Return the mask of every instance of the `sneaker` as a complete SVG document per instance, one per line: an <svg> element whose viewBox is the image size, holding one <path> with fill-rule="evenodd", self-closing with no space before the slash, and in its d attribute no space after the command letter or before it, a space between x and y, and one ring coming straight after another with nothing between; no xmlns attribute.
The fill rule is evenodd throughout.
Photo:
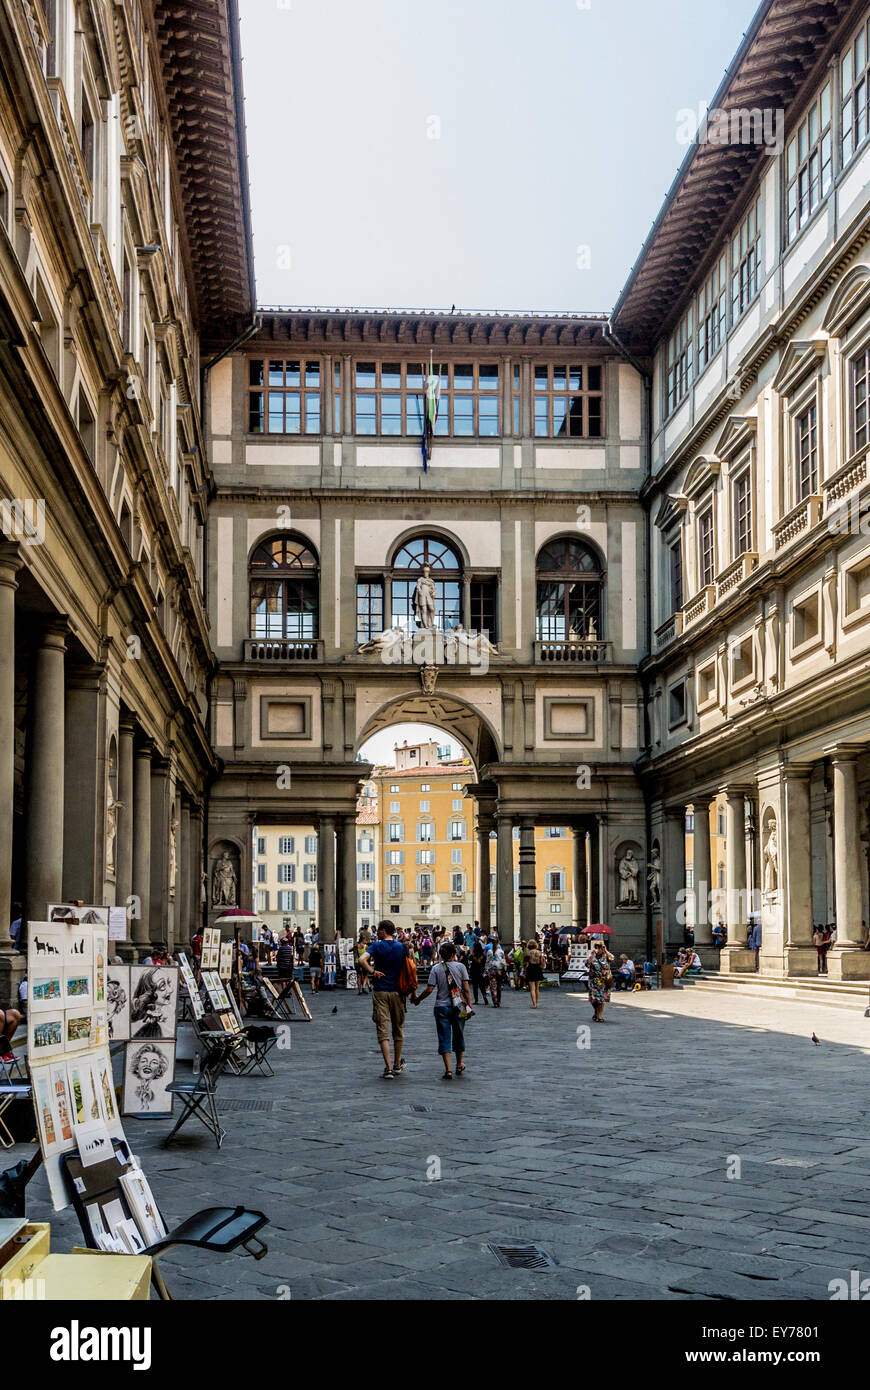
<svg viewBox="0 0 870 1390"><path fill-rule="evenodd" d="M11 1064L16 1060L14 1056L10 1051L4 1054L0 1054L0 1061L6 1064Z"/></svg>
<svg viewBox="0 0 870 1390"><path fill-rule="evenodd" d="M390 1067L386 1067L382 1073L382 1079L393 1079L394 1075L393 1071Z"/></svg>
<svg viewBox="0 0 870 1390"><path fill-rule="evenodd" d="M405 1071L406 1067L406 1062L404 1058L402 1058L398 1066L393 1068L393 1075L401 1074Z"/></svg>

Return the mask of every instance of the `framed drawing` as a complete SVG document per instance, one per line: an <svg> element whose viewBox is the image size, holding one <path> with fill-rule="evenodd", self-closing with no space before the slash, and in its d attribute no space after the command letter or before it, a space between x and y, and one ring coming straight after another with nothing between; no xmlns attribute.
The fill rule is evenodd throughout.
<svg viewBox="0 0 870 1390"><path fill-rule="evenodd" d="M65 1023L63 1011L52 1014L34 1015L30 1021L29 1055L32 1063L58 1055L64 1051L65 1042L64 1031Z"/></svg>
<svg viewBox="0 0 870 1390"><path fill-rule="evenodd" d="M92 1000L95 1005L106 1005L106 970L108 955L108 935L106 930L96 930L93 935L93 991Z"/></svg>
<svg viewBox="0 0 870 1390"><path fill-rule="evenodd" d="M29 982L28 997L28 1005L31 1012L36 1013L56 1012L63 1007L63 983L62 972L59 968L54 970L48 969L43 973L41 968L39 974L35 974Z"/></svg>
<svg viewBox="0 0 870 1390"><path fill-rule="evenodd" d="M107 967L107 981L106 985L107 1005L108 1033L110 1041L128 1040L130 1036L130 965L115 966L111 965Z"/></svg>
<svg viewBox="0 0 870 1390"><path fill-rule="evenodd" d="M47 916L49 921L53 923L62 922L69 920L78 922L80 910L77 904L64 904L50 903L47 907Z"/></svg>
<svg viewBox="0 0 870 1390"><path fill-rule="evenodd" d="M122 1113L138 1115L172 1115L173 1095L166 1089L174 1080L175 1042L150 1040L142 1042L132 1040L126 1045L125 1058Z"/></svg>
<svg viewBox="0 0 870 1390"><path fill-rule="evenodd" d="M154 1038L167 1040L175 1038L179 971L178 967L146 966L131 966L130 971L130 1040Z"/></svg>
<svg viewBox="0 0 870 1390"><path fill-rule="evenodd" d="M65 1016L66 1027L65 1044L65 1051L70 1052L86 1050L91 1044L93 1024L91 1009L67 1009Z"/></svg>
<svg viewBox="0 0 870 1390"><path fill-rule="evenodd" d="M91 1003L92 999L92 980L90 968L83 965L79 966L68 966L64 972L64 1008L81 1008Z"/></svg>
<svg viewBox="0 0 870 1390"><path fill-rule="evenodd" d="M79 914L79 920L82 924L102 926L108 931L109 917L110 908L96 905L89 905L81 908Z"/></svg>

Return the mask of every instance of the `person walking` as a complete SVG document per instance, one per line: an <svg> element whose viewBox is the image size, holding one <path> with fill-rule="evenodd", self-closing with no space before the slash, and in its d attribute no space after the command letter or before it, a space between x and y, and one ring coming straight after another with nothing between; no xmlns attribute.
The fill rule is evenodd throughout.
<svg viewBox="0 0 870 1390"><path fill-rule="evenodd" d="M438 1042L438 1050L444 1065L443 1079L453 1079L452 1056L456 1055L456 1076L465 1073L464 1021L472 1011L469 975L465 967L456 960L456 949L452 943L445 943L440 950L441 961L430 972L426 988L419 994L415 993L411 996L413 1004L418 1005L434 990L436 994L434 1013Z"/></svg>
<svg viewBox="0 0 870 1390"><path fill-rule="evenodd" d="M536 938L527 947L525 953L525 972L531 998L531 1007L537 1010L539 1002L539 987L544 974L545 957Z"/></svg>
<svg viewBox="0 0 870 1390"><path fill-rule="evenodd" d="M407 952L405 945L395 939L395 925L386 919L378 923L377 941L368 946L360 958L361 965L371 972L372 983L373 1017L377 1038L384 1060L382 1079L392 1079L400 1075L405 1069L402 1053L406 1012L406 999L400 990L400 978ZM392 1035L393 1057L391 1064L390 1039Z"/></svg>
<svg viewBox="0 0 870 1390"><path fill-rule="evenodd" d="M486 956L486 969L491 1000L494 1008L500 1008L501 1004L503 983L506 966L505 954L498 937L494 935L491 941L491 949Z"/></svg>
<svg viewBox="0 0 870 1390"><path fill-rule="evenodd" d="M310 948L308 961L311 990L312 994L320 993L323 969L323 954L319 945L316 941Z"/></svg>
<svg viewBox="0 0 870 1390"><path fill-rule="evenodd" d="M588 996L593 1009L593 1021L599 1022L603 1021L604 1006L609 1001L613 980L611 965L613 958L607 950L603 941L599 939L594 942L588 961Z"/></svg>
<svg viewBox="0 0 870 1390"><path fill-rule="evenodd" d="M484 1005L488 1007L488 979L486 969L486 952L480 940L476 938L471 949L468 970L473 991L475 1004L479 1003L479 992L482 992Z"/></svg>

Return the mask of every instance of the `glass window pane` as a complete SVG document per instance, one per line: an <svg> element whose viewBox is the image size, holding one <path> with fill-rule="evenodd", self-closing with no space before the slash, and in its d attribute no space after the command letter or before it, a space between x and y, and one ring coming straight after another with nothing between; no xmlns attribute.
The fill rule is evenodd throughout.
<svg viewBox="0 0 870 1390"><path fill-rule="evenodd" d="M560 366L553 367L553 387L554 391L565 391L567 388L567 368Z"/></svg>
<svg viewBox="0 0 870 1390"><path fill-rule="evenodd" d="M438 414L434 431L436 436L449 436L449 428L450 400L449 395L442 391L439 404Z"/></svg>
<svg viewBox="0 0 870 1390"><path fill-rule="evenodd" d="M401 388L401 364L397 363L386 363L381 365L381 386L386 389L395 390Z"/></svg>
<svg viewBox="0 0 870 1390"><path fill-rule="evenodd" d="M556 396L553 399L553 431L554 437L564 436L567 432L566 416L567 414L567 398Z"/></svg>
<svg viewBox="0 0 870 1390"><path fill-rule="evenodd" d="M402 435L402 396L398 395L384 395L381 399L381 431L383 435Z"/></svg>
<svg viewBox="0 0 870 1390"><path fill-rule="evenodd" d="M320 363L307 362L305 370L305 382L306 386L312 386L316 387L320 385Z"/></svg>
<svg viewBox="0 0 870 1390"><path fill-rule="evenodd" d="M277 361L271 361L269 365L269 385L279 387L283 386L284 380L284 366L283 362Z"/></svg>
<svg viewBox="0 0 870 1390"><path fill-rule="evenodd" d="M587 389L590 391L600 391L602 388L602 369L600 365L598 366L590 366L587 370Z"/></svg>
<svg viewBox="0 0 870 1390"><path fill-rule="evenodd" d="M284 428L283 396L282 393L272 393L269 397L269 421L268 428L270 433L282 433Z"/></svg>
<svg viewBox="0 0 870 1390"><path fill-rule="evenodd" d="M535 366L534 371L535 390L547 390L549 387L549 369L545 366Z"/></svg>
<svg viewBox="0 0 870 1390"><path fill-rule="evenodd" d="M457 396L454 407L454 434L458 436L471 436L474 432L474 402L472 398Z"/></svg>
<svg viewBox="0 0 870 1390"><path fill-rule="evenodd" d="M583 382L582 379L582 367L578 365L574 366L568 368L569 380L570 389L578 390L582 389Z"/></svg>
<svg viewBox="0 0 870 1390"><path fill-rule="evenodd" d="M249 433L262 433L264 429L264 396L262 392L252 392L249 399Z"/></svg>
<svg viewBox="0 0 870 1390"><path fill-rule="evenodd" d="M358 387L374 388L377 384L376 373L376 364L367 362L365 363L357 363L355 370L355 380Z"/></svg>
<svg viewBox="0 0 870 1390"><path fill-rule="evenodd" d="M423 426L423 395L410 395L406 397L407 421L407 433L412 434L422 434Z"/></svg>
<svg viewBox="0 0 870 1390"><path fill-rule="evenodd" d="M251 359L249 366L249 384L252 386L262 386L264 383L264 364L262 359Z"/></svg>
<svg viewBox="0 0 870 1390"><path fill-rule="evenodd" d="M289 434L297 434L301 432L301 397L299 393L287 393L285 399L285 432Z"/></svg>
<svg viewBox="0 0 870 1390"><path fill-rule="evenodd" d="M548 397L536 396L534 402L534 412L535 416L534 425L534 431L536 436L541 437L546 437L549 433L549 406Z"/></svg>
<svg viewBox="0 0 870 1390"><path fill-rule="evenodd" d="M316 434L320 433L320 393L308 392L306 396L306 433L312 434Z"/></svg>
<svg viewBox="0 0 870 1390"><path fill-rule="evenodd" d="M356 433L363 435L373 435L377 432L376 409L376 399L375 395L357 394L356 399Z"/></svg>
<svg viewBox="0 0 870 1390"><path fill-rule="evenodd" d="M285 363L286 375L286 386L301 386L301 363L298 361L288 361Z"/></svg>
<svg viewBox="0 0 870 1390"><path fill-rule="evenodd" d="M409 390L423 390L425 385L425 380L428 373L428 368L424 368L419 364L407 365L406 372L406 383Z"/></svg>
<svg viewBox="0 0 870 1390"><path fill-rule="evenodd" d="M482 437L495 437L500 433L499 424L499 402L497 397L490 398L482 396L479 403L479 432Z"/></svg>
<svg viewBox="0 0 870 1390"><path fill-rule="evenodd" d="M453 382L455 390L469 391L473 389L474 385L474 370L472 365L455 365L453 372Z"/></svg>
<svg viewBox="0 0 870 1390"><path fill-rule="evenodd" d="M481 391L497 391L499 382L498 364L481 364L479 367L479 387Z"/></svg>

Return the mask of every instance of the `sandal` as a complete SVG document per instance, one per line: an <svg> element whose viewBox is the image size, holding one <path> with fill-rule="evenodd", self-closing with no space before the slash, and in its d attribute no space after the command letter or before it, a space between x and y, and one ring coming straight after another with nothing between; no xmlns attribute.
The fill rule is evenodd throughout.
<svg viewBox="0 0 870 1390"><path fill-rule="evenodd" d="M448 1071L443 1073L441 1079L446 1080L453 1079L453 1073Z"/></svg>
<svg viewBox="0 0 870 1390"><path fill-rule="evenodd" d="M463 1063L458 1066L456 1070L456 1076L460 1075L465 1072L467 1066Z"/></svg>

